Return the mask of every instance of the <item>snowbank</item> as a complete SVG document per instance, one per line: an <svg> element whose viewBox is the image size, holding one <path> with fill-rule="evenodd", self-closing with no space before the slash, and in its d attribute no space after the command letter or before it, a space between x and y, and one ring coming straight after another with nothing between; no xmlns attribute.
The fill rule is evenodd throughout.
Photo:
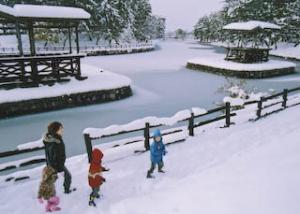
<svg viewBox="0 0 300 214"><path fill-rule="evenodd" d="M22 88L10 90L0 90L0 103L12 102L51 97L61 96L70 94L75 93L105 90L119 88L131 85L131 80L127 77L107 71L103 71L102 69L92 66L86 64L82 64L82 75L89 77L85 80L79 81L74 78L72 78L70 82L58 84L58 83L52 86L48 86L42 85L37 88Z"/></svg>

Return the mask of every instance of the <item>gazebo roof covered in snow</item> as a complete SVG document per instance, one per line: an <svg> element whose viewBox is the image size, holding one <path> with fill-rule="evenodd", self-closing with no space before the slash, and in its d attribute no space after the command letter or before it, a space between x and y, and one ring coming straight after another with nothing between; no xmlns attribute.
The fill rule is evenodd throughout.
<svg viewBox="0 0 300 214"><path fill-rule="evenodd" d="M40 5L18 4L14 5L14 7L5 6L0 4L0 13L5 16L8 17L18 19L26 19L39 20L52 19L50 20L59 19L68 19L79 20L88 19L90 18L90 14L83 9L79 8L72 7L52 6Z"/></svg>
<svg viewBox="0 0 300 214"><path fill-rule="evenodd" d="M246 22L236 22L228 24L223 27L224 30L241 31L253 31L259 29L265 29L280 30L281 28L281 27L275 24L267 22L259 21L248 21Z"/></svg>

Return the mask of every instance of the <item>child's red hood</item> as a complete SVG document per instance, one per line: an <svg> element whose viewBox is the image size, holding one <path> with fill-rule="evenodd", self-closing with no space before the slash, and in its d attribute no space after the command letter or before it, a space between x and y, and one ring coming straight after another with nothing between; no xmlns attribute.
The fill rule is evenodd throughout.
<svg viewBox="0 0 300 214"><path fill-rule="evenodd" d="M102 154L101 150L97 149L94 149L92 153L92 162L96 163L100 163L103 157L103 152Z"/></svg>

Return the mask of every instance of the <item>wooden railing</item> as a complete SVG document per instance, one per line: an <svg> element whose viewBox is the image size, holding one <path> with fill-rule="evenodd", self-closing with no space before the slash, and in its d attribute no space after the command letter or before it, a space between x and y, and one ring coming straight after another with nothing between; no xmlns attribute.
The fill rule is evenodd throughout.
<svg viewBox="0 0 300 214"><path fill-rule="evenodd" d="M115 49L122 49L126 50L127 49L146 48L153 47L153 43L152 42L148 42L149 43L124 44L100 45L82 45L80 48L80 52L88 53L90 51L94 51L98 50L107 51ZM36 49L37 55L41 55L58 54L60 53L65 54L70 53L70 48L67 46L48 46L44 47L39 45ZM15 47L0 47L0 57L11 56L18 56L19 52L19 50ZM25 48L24 51L25 56L29 56L30 52L29 48ZM76 52L76 50L72 48L72 51Z"/></svg>
<svg viewBox="0 0 300 214"><path fill-rule="evenodd" d="M3 88L16 87L36 86L40 83L57 82L64 81L64 77L70 76L74 76L78 79L82 79L81 75L80 60L85 55L54 55L52 56L46 56L24 57L18 57L0 58L0 88L3 87Z"/></svg>
<svg viewBox="0 0 300 214"><path fill-rule="evenodd" d="M300 87L296 87L298 88L289 89L285 89L281 92L270 96L265 97L261 97L259 101L255 102L257 103L257 110L256 114L257 116L256 120L261 119L259 118L265 117L269 115L283 110L289 107L294 106L299 104L300 103L296 103L292 105L288 106L287 104L289 93L300 91ZM263 110L270 109L271 107L273 108L271 111L264 114L263 115ZM275 108L275 107L279 105L279 108ZM271 101L274 100L274 102L268 102Z"/></svg>
<svg viewBox="0 0 300 214"><path fill-rule="evenodd" d="M43 155L34 156L30 158L23 158L19 160L13 161L7 161L0 164L0 172L3 172L11 170L18 170L25 167L46 162L44 153ZM37 147L30 148L18 149L9 151L1 152L0 155L0 159L16 156L23 154L31 154L38 151L44 150L44 146L35 146ZM28 176L22 176L14 177L10 176L5 180L8 181L18 181L22 180L27 179L30 177Z"/></svg>
<svg viewBox="0 0 300 214"><path fill-rule="evenodd" d="M230 103L226 103L225 106L220 107L206 111L208 112L206 113L195 116L193 112L189 117L182 120L178 121L178 123L184 122L188 122L187 128L190 136L194 136L194 129L198 127L202 126L218 121L225 119L225 125L222 127L228 127L232 124L231 121L231 117L236 116L236 113L230 113ZM163 127L168 125L161 124L157 125L152 125L147 121L144 126L139 128L130 130L122 131L116 133L112 133L108 135L104 135L97 137L91 137L89 133L84 133L84 139L89 162L91 161L91 155L93 147L92 145L92 141L107 138L126 134L130 133L134 133L143 131L144 143L144 150L138 151L139 150L134 151L135 153L148 151L150 147L150 130L153 128ZM195 120L218 112L222 112L220 116L212 118L196 123ZM185 131L182 129L176 129L172 131L168 131L162 134L164 136ZM132 141L124 142L124 145L140 142L140 140L136 140ZM168 144L180 142L185 141L185 139L181 139L173 142L169 142Z"/></svg>

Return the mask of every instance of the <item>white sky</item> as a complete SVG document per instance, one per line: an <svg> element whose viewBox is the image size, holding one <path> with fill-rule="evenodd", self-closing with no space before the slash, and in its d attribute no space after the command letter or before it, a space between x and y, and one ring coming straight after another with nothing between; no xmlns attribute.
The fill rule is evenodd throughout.
<svg viewBox="0 0 300 214"><path fill-rule="evenodd" d="M167 18L167 31L172 31L178 28L182 28L182 29L191 31L198 20L202 16L210 14L212 12L217 11L222 8L223 4L223 0L149 0L152 5L152 10L153 14L161 16Z"/></svg>

